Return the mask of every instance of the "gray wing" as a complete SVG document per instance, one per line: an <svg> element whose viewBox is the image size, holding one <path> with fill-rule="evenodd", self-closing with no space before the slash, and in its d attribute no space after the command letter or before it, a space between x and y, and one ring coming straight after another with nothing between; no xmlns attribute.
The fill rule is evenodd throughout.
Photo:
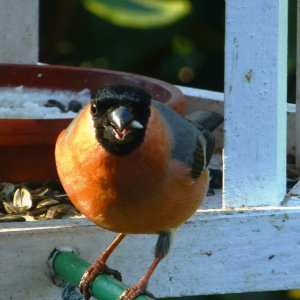
<svg viewBox="0 0 300 300"><path fill-rule="evenodd" d="M166 123L174 134L174 143L172 151L172 158L180 161L191 168L190 174L193 179L198 178L203 170L206 169L212 154L214 145L214 139L211 133L205 129L205 127L201 125L201 118L195 118L195 120L191 120L184 118L166 106L156 101L153 101L154 106L158 109Z"/></svg>
<svg viewBox="0 0 300 300"><path fill-rule="evenodd" d="M206 168L209 163L211 159L214 149L215 144L215 140L212 134L212 131L217 127L224 121L224 117L221 115L217 113L213 112L206 112L198 111L193 113L186 116L185 118L199 130L203 136L205 140L206 146L205 152L206 154Z"/></svg>

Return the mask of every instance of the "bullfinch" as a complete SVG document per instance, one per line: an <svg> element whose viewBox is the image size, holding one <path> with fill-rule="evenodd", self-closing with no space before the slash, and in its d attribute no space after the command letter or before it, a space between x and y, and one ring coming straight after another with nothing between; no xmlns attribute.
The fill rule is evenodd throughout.
<svg viewBox="0 0 300 300"><path fill-rule="evenodd" d="M108 267L106 261L112 252L127 234L158 234L153 261L145 275L133 286L126 289L119 299L126 300L134 299L141 294L147 293L146 289L149 279L157 265L168 253L173 232L197 210L206 195L209 183L208 165L212 156L214 145L214 138L211 132L223 121L223 116L213 112L199 112L183 117L164 104L153 99L145 90L130 86L117 85L103 88L95 93L90 102L58 137L55 152L57 169L62 185L73 203L80 212L97 225L114 232L119 233L113 242L85 272L79 286L86 300L90 298L90 284L99 273L107 273L121 280L121 273Z"/></svg>

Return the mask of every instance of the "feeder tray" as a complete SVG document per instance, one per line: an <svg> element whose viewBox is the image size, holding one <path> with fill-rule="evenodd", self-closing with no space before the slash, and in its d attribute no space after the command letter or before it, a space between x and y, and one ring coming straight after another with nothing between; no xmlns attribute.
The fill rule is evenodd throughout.
<svg viewBox="0 0 300 300"><path fill-rule="evenodd" d="M181 114L184 108L184 96L175 86L159 80L143 76L110 70L81 68L47 65L32 65L0 64L0 87L9 87L14 88L20 86L27 88L73 91L78 92L87 88L92 93L99 89L109 85L124 84L142 88L149 92L153 98L168 105ZM40 182L52 178L58 178L55 165L54 152L55 142L58 135L62 129L66 128L72 119L0 119L0 181L21 182L35 181Z"/></svg>

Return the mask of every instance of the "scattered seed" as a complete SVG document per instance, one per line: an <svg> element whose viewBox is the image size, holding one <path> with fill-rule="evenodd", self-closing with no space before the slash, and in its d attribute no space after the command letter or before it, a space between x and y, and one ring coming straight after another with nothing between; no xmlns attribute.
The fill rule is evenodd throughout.
<svg viewBox="0 0 300 300"><path fill-rule="evenodd" d="M18 208L29 209L32 207L33 201L32 203L31 193L29 190L23 187L21 188L17 188L14 194L13 201L13 206L17 207Z"/></svg>
<svg viewBox="0 0 300 300"><path fill-rule="evenodd" d="M2 201L2 202L4 206L5 211L9 214L19 214L22 210L23 209L14 206L12 202Z"/></svg>
<svg viewBox="0 0 300 300"><path fill-rule="evenodd" d="M0 222L24 222L27 220L23 217L25 216L17 215L1 215L0 218Z"/></svg>
<svg viewBox="0 0 300 300"><path fill-rule="evenodd" d="M45 198L47 199L44 199L38 203L38 206L37 204L36 208L47 207L48 207L59 204L60 202L57 200L49 198Z"/></svg>
<svg viewBox="0 0 300 300"><path fill-rule="evenodd" d="M71 203L59 180L49 180L41 184L37 185L36 183L26 183L17 185L10 183L0 183L0 222L14 222L51 219L79 216L80 214ZM26 216L30 216L32 218L26 218Z"/></svg>
<svg viewBox="0 0 300 300"><path fill-rule="evenodd" d="M75 100L71 100L68 104L68 110L73 112L77 113L82 109L82 105L79 101Z"/></svg>
<svg viewBox="0 0 300 300"><path fill-rule="evenodd" d="M28 210L27 215L35 217L38 216L40 216L46 213L49 207L45 206L43 206L29 211Z"/></svg>
<svg viewBox="0 0 300 300"><path fill-rule="evenodd" d="M58 204L60 205L53 206L49 208L45 216L46 220L48 218L52 219L57 218L61 218L61 217L69 212L69 210L73 209L74 208L70 205L66 204Z"/></svg>
<svg viewBox="0 0 300 300"><path fill-rule="evenodd" d="M44 187L41 187L31 190L31 194L32 196L43 197L49 190L49 188L42 186Z"/></svg>
<svg viewBox="0 0 300 300"><path fill-rule="evenodd" d="M60 102L54 99L49 99L44 106L47 107L58 107L56 108L60 109L61 112L65 113L66 111L65 106Z"/></svg>

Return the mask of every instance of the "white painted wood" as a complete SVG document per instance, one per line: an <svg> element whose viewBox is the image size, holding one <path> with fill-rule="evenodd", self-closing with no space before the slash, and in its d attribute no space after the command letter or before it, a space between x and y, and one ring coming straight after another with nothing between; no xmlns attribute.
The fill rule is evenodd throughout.
<svg viewBox="0 0 300 300"><path fill-rule="evenodd" d="M216 196L207 197L200 210L177 231L170 254L161 264L155 272L148 288L158 297L260 291L290 289L300 288L300 250L300 189L296 186L286 197L282 207L260 207L249 209L225 210L221 208L222 190L216 190ZM59 289L50 282L46 262L48 254L55 246L67 246L78 249L83 259L92 262L112 239L113 234L94 225L85 219L76 219L36 222L0 224L0 251L2 259L0 265L0 283L1 299L30 299L61 300ZM123 274L125 283L132 284L144 273L152 258L156 236L133 235L128 237L112 257L109 265L120 270ZM187 109L209 109L211 104L222 111L222 95L195 89L185 93L187 97ZM213 158L214 166L220 166L220 158ZM295 107L291 105L290 114L295 114Z"/></svg>
<svg viewBox="0 0 300 300"><path fill-rule="evenodd" d="M300 0L298 0L297 3L297 47L296 62L297 60L296 69L296 132L299 134L296 134L296 166L298 170L299 174L300 174Z"/></svg>
<svg viewBox="0 0 300 300"><path fill-rule="evenodd" d="M222 102L224 101L224 93L220 92L195 88L188 87L182 86L178 86L177 84L177 88L179 88L188 100L189 99L196 99L201 101L202 100L208 100Z"/></svg>
<svg viewBox="0 0 300 300"><path fill-rule="evenodd" d="M227 1L227 17L229 9L232 13L228 19L226 43L226 79L225 94L230 103L226 109L226 186L225 199L228 206L240 206L242 200L244 205L267 204L277 205L284 195L285 141L285 83L285 63L283 58L286 53L286 33L282 31L286 25L286 1L278 0ZM225 210L215 204L221 202L221 191L217 191L212 207L208 197L200 210L179 229L169 256L164 260L155 272L148 288L158 297L291 289L300 288L300 231L299 187L295 187L285 199L283 207L260 207L245 209ZM52 284L47 274L46 257L55 246L67 246L79 249L82 258L92 262L112 239L113 234L93 225L86 218L61 221L32 222L17 224L0 224L0 240L1 263L0 281L1 299L61 299L58 288ZM28 22L38 15L37 11L26 11L25 4L37 6L37 0L0 0L0 62L37 62L36 39L22 40L25 15ZM124 282L132 284L144 273L152 258L156 236L128 236L110 260L110 265L123 273ZM222 95L186 88L188 103L186 113L204 105L197 99L205 97L204 101L213 105L213 110L222 111ZM10 38L9 33L15 36L8 44L10 48L2 46L3 42ZM29 27L27 33L36 34L37 27ZM243 180L247 180L246 186L239 185ZM15 23L20 26L15 34ZM251 149L260 155L254 157ZM280 17L275 20L276 11ZM235 167L237 160L241 166ZM257 181L265 186L257 186ZM35 18L32 24L38 24ZM252 136L258 136L257 142ZM10 11L14 14L5 16ZM248 38L251 43L244 42ZM238 190L232 195L233 189Z"/></svg>
<svg viewBox="0 0 300 300"><path fill-rule="evenodd" d="M285 194L286 154L286 88L287 72L286 68L287 56L287 7L288 1L283 0L226 0L225 72L225 131L224 154L224 194L223 201L225 207L236 207L266 205L278 205L282 200Z"/></svg>
<svg viewBox="0 0 300 300"><path fill-rule="evenodd" d="M149 289L158 297L226 293L291 289L300 288L300 250L300 214L299 209L292 208L230 211L215 210L200 211L179 229L175 237L172 248L168 257L162 261L150 282ZM82 258L92 262L112 239L113 234L91 224L85 218L76 220L39 222L34 222L25 224L1 225L0 234L1 266L0 279L1 299L60 299L58 288L52 284L48 277L46 262L48 253L56 246L67 246L79 249ZM125 239L110 259L110 266L118 269L122 272L124 282L131 285L144 273L152 258L156 236L132 235Z"/></svg>
<svg viewBox="0 0 300 300"><path fill-rule="evenodd" d="M0 0L0 63L38 63L38 24L39 16L38 6L39 0L15 0L11 1L7 0Z"/></svg>

